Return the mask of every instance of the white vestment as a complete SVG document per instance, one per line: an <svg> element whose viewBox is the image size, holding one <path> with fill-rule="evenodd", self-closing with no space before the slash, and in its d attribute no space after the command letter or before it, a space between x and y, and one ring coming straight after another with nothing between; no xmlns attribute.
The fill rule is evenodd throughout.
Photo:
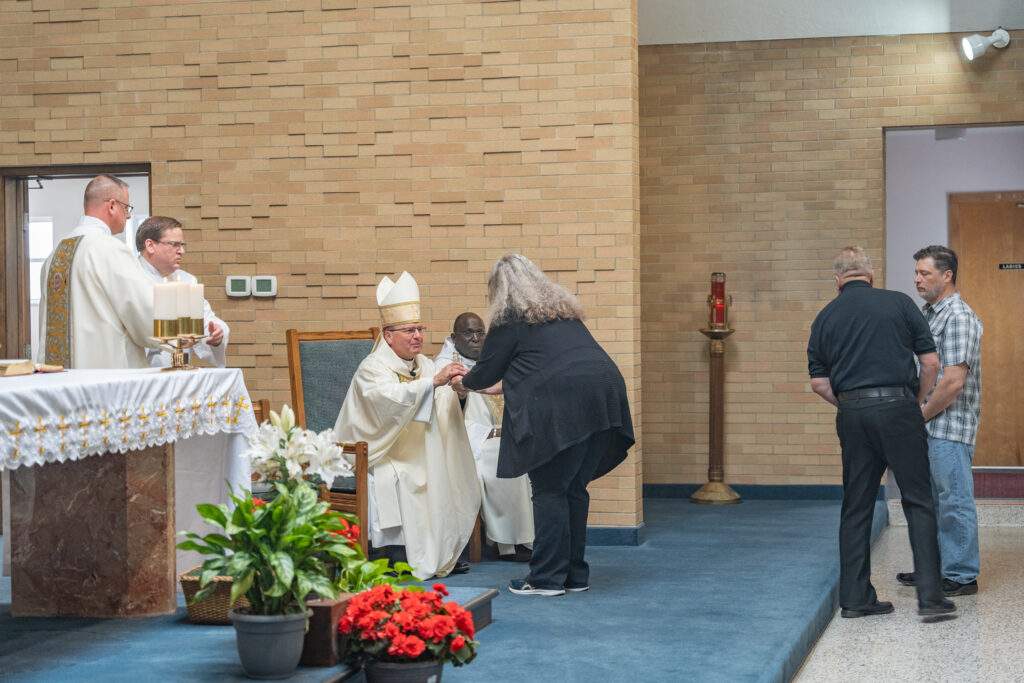
<svg viewBox="0 0 1024 683"><path fill-rule="evenodd" d="M457 396L449 386L433 389L434 363L422 354L413 361L404 361L382 340L359 365L341 408L335 430L338 440L348 442L367 441L369 448L369 539L374 546L403 545L414 574L421 579L449 574L471 535L481 503L481 494Z"/></svg>
<svg viewBox="0 0 1024 683"><path fill-rule="evenodd" d="M530 483L527 475L510 479L496 476L500 438L492 435L495 428L501 428L501 414L494 405L489 405L489 397L470 391L465 402L465 423L483 493L482 509L486 536L488 540L498 545L500 555L513 554L515 544L532 545L534 538L534 525ZM458 362L471 369L477 362L459 354L449 336L434 362L438 370L453 362Z"/></svg>
<svg viewBox="0 0 1024 683"><path fill-rule="evenodd" d="M72 262L70 277L71 340L70 367L80 369L103 368L147 368L146 347L155 347L157 343L153 338L153 283L140 266L135 256L123 240L113 236L105 223L96 217L84 216L68 237L81 237ZM52 259L52 254L45 262L41 275L41 295L39 307L40 337L36 357L39 362L45 362L47 319L47 282Z"/></svg>
<svg viewBox="0 0 1024 683"><path fill-rule="evenodd" d="M195 359L199 359L203 364L221 368L226 367L226 351L230 330L229 326L225 322L215 315L208 301L204 297L204 332L208 333L210 323L214 322L223 329L223 340L219 346L211 346L205 341L201 341L189 350ZM137 258L143 269L155 283L170 282L181 282L191 284L198 284L198 278L180 268L164 278L152 264L141 255ZM168 367L172 364L171 354L167 351L156 349L150 349L147 353L149 364L153 367Z"/></svg>

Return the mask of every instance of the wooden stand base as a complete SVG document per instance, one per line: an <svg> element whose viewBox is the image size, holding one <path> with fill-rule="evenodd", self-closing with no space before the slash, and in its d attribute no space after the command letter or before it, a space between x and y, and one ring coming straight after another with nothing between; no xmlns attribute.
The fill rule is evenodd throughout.
<svg viewBox="0 0 1024 683"><path fill-rule="evenodd" d="M708 482L689 497L692 502L704 504L736 504L741 502L740 496L729 486L722 482Z"/></svg>

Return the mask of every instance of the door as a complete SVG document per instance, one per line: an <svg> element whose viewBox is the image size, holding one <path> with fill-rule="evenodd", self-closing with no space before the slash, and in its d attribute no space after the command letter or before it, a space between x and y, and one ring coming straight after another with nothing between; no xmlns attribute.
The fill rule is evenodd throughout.
<svg viewBox="0 0 1024 683"><path fill-rule="evenodd" d="M984 326L982 341L982 394L980 423L974 459L974 466L1024 466L1024 391L1021 387L1024 361L1024 191L1018 192L963 193L949 194L949 243L959 256L958 283L962 297L980 317Z"/></svg>
<svg viewBox="0 0 1024 683"><path fill-rule="evenodd" d="M150 214L149 164L122 164L106 166L85 165L81 166L23 167L0 168L0 284L0 358L35 358L38 345L38 308L41 291L40 275L44 261L61 239L74 229L82 210L83 191L90 179L101 173L113 174L127 182L135 211L125 229L124 238L131 245L135 228Z"/></svg>
<svg viewBox="0 0 1024 683"><path fill-rule="evenodd" d="M25 250L28 219L28 204L27 183L24 178L4 177L0 183L4 229L0 231L0 249L3 277L0 283L0 358L28 358L30 350L29 303L27 294L29 283L28 263L21 257Z"/></svg>

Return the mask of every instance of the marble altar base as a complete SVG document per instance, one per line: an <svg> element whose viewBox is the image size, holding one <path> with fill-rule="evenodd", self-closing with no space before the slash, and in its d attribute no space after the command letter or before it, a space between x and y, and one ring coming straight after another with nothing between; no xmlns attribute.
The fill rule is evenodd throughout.
<svg viewBox="0 0 1024 683"><path fill-rule="evenodd" d="M12 555L12 616L116 617L170 614L176 610L175 564L174 465L173 444L125 453L107 453L74 461L19 468L10 472Z"/></svg>

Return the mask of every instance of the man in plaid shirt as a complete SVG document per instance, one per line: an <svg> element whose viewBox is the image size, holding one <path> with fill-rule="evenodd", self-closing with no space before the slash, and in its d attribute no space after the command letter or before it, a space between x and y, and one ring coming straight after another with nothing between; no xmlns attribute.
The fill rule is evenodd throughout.
<svg viewBox="0 0 1024 683"><path fill-rule="evenodd" d="M973 489L972 462L980 412L981 379L980 346L983 329L980 319L962 299L956 288L958 262L955 252L945 246L932 245L916 252L915 282L917 290L926 302L923 311L936 343L941 365L938 382L922 407L928 433L929 458L937 520L944 593L948 596L975 594L978 589L977 581L980 565L977 518ZM896 576L901 584L914 585L914 573L901 573Z"/></svg>

